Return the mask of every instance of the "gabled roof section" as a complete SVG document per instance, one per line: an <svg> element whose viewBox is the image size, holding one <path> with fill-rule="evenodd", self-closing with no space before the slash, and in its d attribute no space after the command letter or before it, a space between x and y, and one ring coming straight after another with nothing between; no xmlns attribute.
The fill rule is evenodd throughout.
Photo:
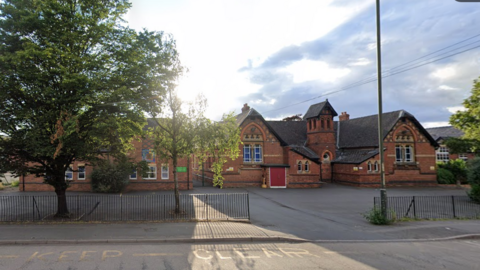
<svg viewBox="0 0 480 270"><path fill-rule="evenodd" d="M306 121L266 121L270 127L279 137L279 138L283 143L291 148L291 150L315 162L317 162L319 159L318 155L311 149L305 146L307 139L307 125Z"/></svg>
<svg viewBox="0 0 480 270"><path fill-rule="evenodd" d="M302 146L304 145L307 139L307 125L306 121L267 121L268 124L275 132L285 144L291 146L291 145Z"/></svg>
<svg viewBox="0 0 480 270"><path fill-rule="evenodd" d="M463 136L464 132L452 126L446 126L442 127L428 128L426 130L437 142L442 139L455 138L459 138Z"/></svg>
<svg viewBox="0 0 480 270"><path fill-rule="evenodd" d="M333 163L354 164L359 164L373 157L379 153L377 149L347 149L345 150L340 150L336 152L336 158L331 162Z"/></svg>
<svg viewBox="0 0 480 270"><path fill-rule="evenodd" d="M311 105L307 111L303 119L306 120L310 118L318 117L323 109L327 109L327 108L331 111L332 111L333 116L337 116L338 115L331 105L328 101L328 98L326 101L319 103Z"/></svg>
<svg viewBox="0 0 480 270"><path fill-rule="evenodd" d="M368 116L337 122L336 126L337 138L337 147L341 149L346 148L357 148L378 147L378 115ZM400 110L396 111L390 112L383 114L382 121L383 136L385 138L399 120L403 118L406 118L413 122L430 142L433 146L438 146L437 142L432 137L415 118L413 115L404 110Z"/></svg>
<svg viewBox="0 0 480 270"><path fill-rule="evenodd" d="M237 125L239 126L246 120L248 116L254 116L259 117L264 121L265 121L262 115L255 110L256 109L251 108L251 109L246 110L241 113L237 115L236 116Z"/></svg>

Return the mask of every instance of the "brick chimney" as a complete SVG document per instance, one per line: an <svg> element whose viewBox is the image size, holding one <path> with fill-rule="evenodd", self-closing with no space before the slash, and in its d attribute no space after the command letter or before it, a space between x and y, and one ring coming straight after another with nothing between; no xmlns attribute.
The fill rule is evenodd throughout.
<svg viewBox="0 0 480 270"><path fill-rule="evenodd" d="M345 112L341 112L341 115L339 117L339 121L342 121L349 120L349 116L351 116Z"/></svg>
<svg viewBox="0 0 480 270"><path fill-rule="evenodd" d="M246 102L243 106L242 111L242 113L246 111L250 110L250 108Z"/></svg>

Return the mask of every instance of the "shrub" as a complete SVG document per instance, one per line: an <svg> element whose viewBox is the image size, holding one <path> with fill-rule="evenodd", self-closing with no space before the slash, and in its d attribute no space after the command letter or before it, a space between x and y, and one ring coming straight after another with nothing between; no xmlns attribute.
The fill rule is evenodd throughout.
<svg viewBox="0 0 480 270"><path fill-rule="evenodd" d="M469 192L467 192L467 193L471 199L477 202L480 202L480 158L475 158L469 162L468 167L467 179L471 186L471 188Z"/></svg>
<svg viewBox="0 0 480 270"><path fill-rule="evenodd" d="M455 184L455 177L452 172L447 169L443 168L439 168L437 171L437 182L440 184Z"/></svg>
<svg viewBox="0 0 480 270"><path fill-rule="evenodd" d="M388 225L394 223L396 220L396 216L394 212L390 210L392 218L390 219L388 218L388 214L386 218L382 213L381 209L377 207L374 207L373 209L363 215L370 223L377 225Z"/></svg>
<svg viewBox="0 0 480 270"><path fill-rule="evenodd" d="M437 164L439 169L445 169L451 172L454 178L453 182L448 184L455 184L456 182L463 183L467 183L467 165L465 161L460 159L455 159L457 160L449 160L448 162L444 163L439 163ZM443 183L446 184L448 183Z"/></svg>
<svg viewBox="0 0 480 270"><path fill-rule="evenodd" d="M12 182L11 185L13 187L18 187L20 183L18 180L16 180Z"/></svg>
<svg viewBox="0 0 480 270"><path fill-rule="evenodd" d="M129 182L129 176L137 165L129 161L127 157L122 158L118 159L114 162L109 160L104 160L98 163L94 169L91 175L91 182L93 192L116 193L121 192Z"/></svg>

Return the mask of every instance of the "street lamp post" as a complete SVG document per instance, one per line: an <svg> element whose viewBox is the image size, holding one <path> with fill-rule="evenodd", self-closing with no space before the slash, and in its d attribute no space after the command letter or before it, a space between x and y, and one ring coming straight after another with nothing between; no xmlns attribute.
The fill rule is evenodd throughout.
<svg viewBox="0 0 480 270"><path fill-rule="evenodd" d="M385 180L384 159L383 143L382 114L383 113L382 106L382 79L381 56L381 40L380 17L380 0L376 0L376 27L377 61L377 79L378 101L378 139L380 162L380 169L381 187L380 191L381 203L381 210L383 217L387 218L387 197Z"/></svg>

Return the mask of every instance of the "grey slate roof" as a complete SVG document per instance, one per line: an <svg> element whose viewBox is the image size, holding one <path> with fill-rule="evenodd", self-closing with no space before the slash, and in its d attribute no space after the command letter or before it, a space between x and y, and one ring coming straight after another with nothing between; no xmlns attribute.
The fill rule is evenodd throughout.
<svg viewBox="0 0 480 270"><path fill-rule="evenodd" d="M310 118L317 117L324 108L327 107L331 110L334 116L336 116L338 115L328 101L327 99L326 101L319 103L311 105L307 111L303 119L305 120Z"/></svg>
<svg viewBox="0 0 480 270"><path fill-rule="evenodd" d="M254 109L252 108L250 109L245 111L235 116L236 118L237 124L240 126L245 120L248 116L254 116L261 117L263 120L263 116Z"/></svg>
<svg viewBox="0 0 480 270"><path fill-rule="evenodd" d="M338 148L369 148L378 147L378 115L373 115L369 116L363 117L337 122L336 125L337 143ZM436 146L437 144L427 131L420 124L413 115L403 110L399 110L391 112L385 113L384 112L382 120L384 139L388 134L388 133L401 118L405 117L414 122L432 144Z"/></svg>
<svg viewBox="0 0 480 270"><path fill-rule="evenodd" d="M345 150L340 150L336 151L336 158L331 162L336 163L345 163L358 164L363 162L368 159L373 157L378 154L378 149L343 149Z"/></svg>
<svg viewBox="0 0 480 270"><path fill-rule="evenodd" d="M288 145L292 145L303 146L307 138L307 125L306 121L266 121L269 125L281 138L284 143Z"/></svg>
<svg viewBox="0 0 480 270"><path fill-rule="evenodd" d="M373 115L369 116L363 117L337 122L337 132L339 132L338 140L337 144L339 148L350 148L373 147L378 147L378 115ZM401 110L383 114L383 133L385 137L400 118L404 116L413 117L412 115L405 111Z"/></svg>
<svg viewBox="0 0 480 270"><path fill-rule="evenodd" d="M358 164L378 154L378 140L378 115L373 115L369 116L342 121L334 122L334 129L337 140L337 145L336 158L331 162L338 163L351 163ZM438 146L438 144L414 117L413 115L403 110L383 113L382 123L383 135L385 138L397 122L403 118L407 118L417 125L420 131L425 135L432 145Z"/></svg>
<svg viewBox="0 0 480 270"><path fill-rule="evenodd" d="M291 147L291 150L308 158L314 161L319 159L318 155L312 150L305 146L307 138L307 125L306 121L267 121L269 127L278 135L280 140L285 144Z"/></svg>
<svg viewBox="0 0 480 270"><path fill-rule="evenodd" d="M443 126L445 127L426 128L427 132L437 141L441 139L454 138L458 138L463 136L464 132L452 126Z"/></svg>

